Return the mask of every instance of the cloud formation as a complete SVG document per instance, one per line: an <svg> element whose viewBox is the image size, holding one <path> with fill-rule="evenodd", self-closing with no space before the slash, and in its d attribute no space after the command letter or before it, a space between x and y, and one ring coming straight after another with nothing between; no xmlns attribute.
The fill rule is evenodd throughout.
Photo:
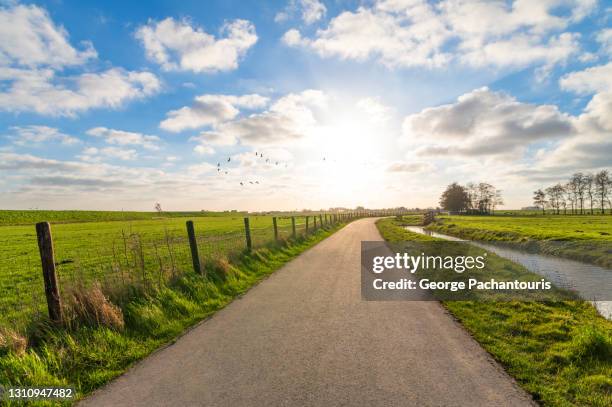
<svg viewBox="0 0 612 407"><path fill-rule="evenodd" d="M15 113L32 111L43 115L60 116L71 116L90 109L104 107L116 108L131 100L147 97L158 92L161 86L157 77L149 72L141 71L128 71L118 68L110 68L101 72L88 72L63 76L57 74L67 67L80 67L88 62L97 58L97 54L91 43L85 42L80 51L70 44L67 31L62 27L55 25L46 10L37 6L16 5L11 7L0 7L0 110Z"/></svg>
<svg viewBox="0 0 612 407"><path fill-rule="evenodd" d="M102 138L109 144L124 146L130 145L135 146L140 146L149 150L159 150L158 142L160 141L160 137L134 132L130 132L121 130L111 129L104 127L97 127L88 130L86 133L91 136L95 137Z"/></svg>
<svg viewBox="0 0 612 407"><path fill-rule="evenodd" d="M302 21L306 24L312 24L325 16L327 10L324 4L318 0L290 0L284 9L276 14L275 19L276 22L283 22L291 18L295 15L299 13Z"/></svg>
<svg viewBox="0 0 612 407"><path fill-rule="evenodd" d="M514 156L523 152L529 144L546 139L557 139L573 135L575 130L571 117L563 113L554 105L536 105L520 102L505 93L492 91L487 88L480 88L459 97L455 103L429 108L405 118L403 124L403 133L404 141L421 145L416 152L421 155L497 156Z"/></svg>
<svg viewBox="0 0 612 407"><path fill-rule="evenodd" d="M554 0L538 3L517 0L513 2L449 0L433 4L425 0L377 0L370 6L360 6L356 11L345 11L333 18L325 28L317 30L313 37L305 37L296 29L288 30L281 40L289 46L300 46L314 51L321 56L361 61L372 59L388 67L442 67L453 61L476 67L491 66L521 68L536 63L550 66L562 62L579 51L579 34L564 31L568 26L581 20L596 8L596 0L578 1ZM563 5L568 11L560 14L557 10Z"/></svg>
<svg viewBox="0 0 612 407"><path fill-rule="evenodd" d="M198 27L193 27L189 21L185 19L179 21L169 17L160 21L150 20L146 25L139 27L135 34L136 38L140 40L144 48L148 59L158 64L165 70L175 70L211 73L219 71L229 71L237 68L240 60L250 48L256 43L258 38L254 26L251 22L239 19L227 22L221 27L218 39Z"/></svg>
<svg viewBox="0 0 612 407"><path fill-rule="evenodd" d="M30 125L26 126L14 126L10 128L12 134L6 137L12 140L15 145L26 146L36 144L40 144L48 142L58 142L63 145L74 145L80 143L79 139L65 134L61 132L56 128L38 125Z"/></svg>
<svg viewBox="0 0 612 407"><path fill-rule="evenodd" d="M238 108L255 109L261 108L266 106L269 99L265 97L255 94L244 95L242 96L205 94L195 98L193 104L167 113L167 118L160 123L160 128L172 132L180 132L186 129L195 129L220 123L235 118L240 112Z"/></svg>

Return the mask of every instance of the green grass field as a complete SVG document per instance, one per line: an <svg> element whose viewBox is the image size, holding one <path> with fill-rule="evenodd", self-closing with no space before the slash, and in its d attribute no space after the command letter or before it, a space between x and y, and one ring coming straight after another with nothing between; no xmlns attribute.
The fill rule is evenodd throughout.
<svg viewBox="0 0 612 407"><path fill-rule="evenodd" d="M0 210L0 226L13 225L27 225L45 221L57 223L95 222L118 221L149 220L162 218L203 217L222 216L222 217L233 216L243 216L245 213L235 212L231 213L225 212L196 211L170 212L165 212L161 213L155 212L115 211L98 211L60 210L56 211L52 210Z"/></svg>
<svg viewBox="0 0 612 407"><path fill-rule="evenodd" d="M600 265L606 267L612 267L612 215L602 215L559 216L551 215L526 216L440 216L435 223L426 228L442 233L473 240L512 241L546 254L551 254Z"/></svg>
<svg viewBox="0 0 612 407"><path fill-rule="evenodd" d="M508 301L502 302L484 301L445 301L444 305L488 352L541 404L547 406L612 406L612 323L599 315L591 304L585 301L556 301L540 302ZM382 235L387 241L428 241L436 239L404 230L403 225L419 224L421 220L410 218L400 220L388 218L376 223ZM560 226L556 225L555 233L559 233Z"/></svg>
<svg viewBox="0 0 612 407"><path fill-rule="evenodd" d="M243 215L230 216L192 217L175 217L143 220L69 223L52 223L52 231L59 277L62 286L71 285L78 281L90 281L94 279L111 283L117 280L134 279L134 275L149 282L165 279L176 270L190 268L191 260L185 223L189 218L194 221L200 253L203 260L211 257L228 256L240 253L246 246ZM18 226L0 226L0 325L18 325L45 306L42 276L34 224ZM260 247L273 240L272 216L254 216L249 218L254 247ZM291 220L287 217L279 217L278 222L280 238L288 238L292 233ZM296 217L296 233L303 234L305 227L304 217Z"/></svg>
<svg viewBox="0 0 612 407"><path fill-rule="evenodd" d="M439 229L448 231L455 230L459 233L469 233L472 238L479 240L511 240L525 238L540 240L601 240L612 241L612 216L606 215L564 216L545 215L533 216L442 216L438 218L442 221Z"/></svg>
<svg viewBox="0 0 612 407"><path fill-rule="evenodd" d="M0 384L16 386L52 385L59 386L74 385L80 398L124 372L130 365L176 337L187 328L223 307L291 259L337 230L343 223L339 223L293 239L287 240L257 249L250 253L243 252L235 256L231 262L221 260L204 263L206 276L194 273L189 267L160 286L155 285L146 290L139 286L126 285L128 296L121 296L117 287L106 287L104 294L113 302L109 305L91 289L82 291L81 303L85 306L73 308L79 317L66 327L55 327L42 320L29 329L27 348L19 345L19 340L13 340L0 332ZM217 227L221 231L231 230L234 224L231 219L219 220ZM151 225L142 225L153 229L156 234L160 232ZM83 236L77 227L77 236Z"/></svg>

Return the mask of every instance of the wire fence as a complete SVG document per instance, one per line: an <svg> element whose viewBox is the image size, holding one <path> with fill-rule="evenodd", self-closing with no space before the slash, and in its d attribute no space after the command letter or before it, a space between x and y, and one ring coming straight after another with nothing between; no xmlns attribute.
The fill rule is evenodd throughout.
<svg viewBox="0 0 612 407"><path fill-rule="evenodd" d="M170 226L147 231L135 231L129 224L110 237L98 238L94 229L86 238L73 239L68 236L55 236L53 240L55 272L57 276L60 298L64 297L69 289L78 285L88 285L98 283L105 287L123 287L137 285L144 288L160 287L184 273L194 271L193 255L187 230L175 222ZM364 212L360 213L337 213L305 216L251 217L247 230L242 218L233 218L230 226L218 227L208 226L205 218L194 223L195 238L193 243L197 249L201 267L209 260L223 258L231 259L246 251L260 248L309 235L323 227L327 228L359 217L381 215L385 213ZM31 321L47 316L47 302L41 267L41 254L36 243L36 233L27 232L27 244L21 244L18 250L12 250L11 255L0 250L0 327L23 328Z"/></svg>

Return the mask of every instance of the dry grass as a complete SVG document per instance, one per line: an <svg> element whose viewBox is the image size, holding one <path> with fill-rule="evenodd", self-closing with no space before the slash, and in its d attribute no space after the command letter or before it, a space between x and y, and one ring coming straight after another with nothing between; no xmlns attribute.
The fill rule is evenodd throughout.
<svg viewBox="0 0 612 407"><path fill-rule="evenodd" d="M211 258L206 260L203 265L203 269L207 276L220 279L222 281L226 280L231 271L231 266L227 258L221 257L217 258Z"/></svg>
<svg viewBox="0 0 612 407"><path fill-rule="evenodd" d="M122 330L125 326L122 310L110 301L104 293L99 283L96 283L87 289L84 285L80 284L72 288L66 293L63 312L67 324L72 327L85 326L97 326L107 327L116 330Z"/></svg>
<svg viewBox="0 0 612 407"><path fill-rule="evenodd" d="M19 356L23 355L27 348L27 339L20 334L14 331L7 329L2 329L0 332L0 351L5 350L13 353Z"/></svg>

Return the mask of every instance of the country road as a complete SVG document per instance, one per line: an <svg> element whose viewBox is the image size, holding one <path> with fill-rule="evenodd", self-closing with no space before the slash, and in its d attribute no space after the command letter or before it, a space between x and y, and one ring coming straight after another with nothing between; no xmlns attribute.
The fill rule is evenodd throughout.
<svg viewBox="0 0 612 407"><path fill-rule="evenodd" d="M389 406L528 406L534 402L449 315L439 303L406 301L368 302L360 299L360 241L365 240L382 240L372 219L362 219L352 223L294 260L212 317L189 332L172 345L155 353L132 368L127 373L81 402L80 406Z"/></svg>

